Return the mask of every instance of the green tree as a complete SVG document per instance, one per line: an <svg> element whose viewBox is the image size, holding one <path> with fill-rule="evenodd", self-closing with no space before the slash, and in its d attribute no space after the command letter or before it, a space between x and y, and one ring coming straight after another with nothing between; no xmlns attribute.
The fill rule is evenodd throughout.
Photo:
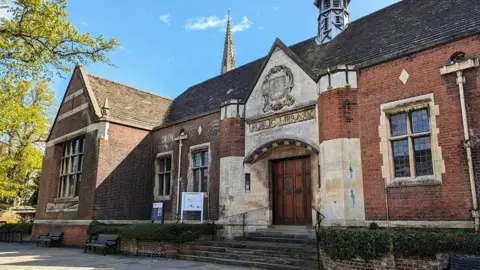
<svg viewBox="0 0 480 270"><path fill-rule="evenodd" d="M0 201L11 204L27 197L35 190L38 184L38 176L40 172L42 163L42 143L46 140L52 120L54 105L54 101L53 94L45 82L34 83L24 81L20 81L12 84L4 83L0 83L0 196Z"/></svg>
<svg viewBox="0 0 480 270"><path fill-rule="evenodd" d="M114 39L107 39L102 35L94 37L87 33L80 33L72 23L68 21L67 0L15 0L9 4L6 0L0 0L0 14L9 14L9 16L0 18L0 77L4 77L7 73L16 75L9 78L31 78L48 76L55 72L59 74L63 72L70 72L72 67L77 63L99 62L110 63L106 53L116 48L120 44Z"/></svg>

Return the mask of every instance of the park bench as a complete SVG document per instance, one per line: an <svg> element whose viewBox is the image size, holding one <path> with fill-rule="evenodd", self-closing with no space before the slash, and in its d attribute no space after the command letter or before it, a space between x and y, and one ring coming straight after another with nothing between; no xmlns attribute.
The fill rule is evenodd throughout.
<svg viewBox="0 0 480 270"><path fill-rule="evenodd" d="M53 243L56 243L58 247L59 246L61 242L61 238L63 234L63 232L50 232L46 235L39 235L37 241L37 248L41 242L42 243L45 244L46 247L51 247Z"/></svg>
<svg viewBox="0 0 480 270"><path fill-rule="evenodd" d="M84 250L84 253L86 253L87 249L91 249L93 246L94 252L96 252L96 248L104 249L103 250L105 256L108 250L111 250L116 251L118 234L99 234L97 238L93 239L87 240Z"/></svg>

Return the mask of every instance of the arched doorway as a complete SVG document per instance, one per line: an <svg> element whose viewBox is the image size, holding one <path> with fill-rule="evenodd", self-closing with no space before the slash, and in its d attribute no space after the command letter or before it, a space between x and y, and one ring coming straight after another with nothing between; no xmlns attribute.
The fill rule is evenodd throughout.
<svg viewBox="0 0 480 270"><path fill-rule="evenodd" d="M268 198L271 217L270 216L271 224L276 225L301 226L312 226L312 207L314 190L318 190L318 185L314 179L318 179L319 175L318 170L318 148L308 143L293 139L282 139L270 142L257 148L250 154L246 157L245 162L248 168L253 174L260 178L259 181L268 182L268 188L269 194Z"/></svg>

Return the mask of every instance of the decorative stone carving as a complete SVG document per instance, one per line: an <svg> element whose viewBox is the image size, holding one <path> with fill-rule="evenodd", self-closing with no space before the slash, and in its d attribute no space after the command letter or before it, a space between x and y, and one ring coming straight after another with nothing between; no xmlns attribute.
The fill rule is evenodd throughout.
<svg viewBox="0 0 480 270"><path fill-rule="evenodd" d="M263 110L266 113L270 111L278 111L284 108L284 107L293 105L295 101L293 97L290 94L294 86L294 79L293 74L289 68L285 66L281 65L280 66L276 66L270 70L268 74L265 77L262 87L262 94L265 102Z"/></svg>

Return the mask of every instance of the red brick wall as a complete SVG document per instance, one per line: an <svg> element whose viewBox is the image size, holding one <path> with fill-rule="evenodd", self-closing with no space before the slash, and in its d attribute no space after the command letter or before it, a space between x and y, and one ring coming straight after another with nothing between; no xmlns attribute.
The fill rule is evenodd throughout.
<svg viewBox="0 0 480 270"><path fill-rule="evenodd" d="M32 232L32 240L36 240L39 235L45 235L52 231L63 231L62 241L62 245L66 246L79 247L83 247L85 243L88 238L88 226L66 226L54 225L34 224Z"/></svg>
<svg viewBox="0 0 480 270"><path fill-rule="evenodd" d="M183 180L181 184L181 191L187 191L188 168L190 163L189 156L190 147L196 145L206 143L210 143L210 152L211 158L210 162L209 175L210 192L204 203L205 207L204 212L205 218L218 219L219 195L219 175L220 171L219 166L220 158L220 113L216 113L198 118L152 132L153 148L153 155L155 158L158 153L173 151L172 180L172 186L171 199L165 202L165 211L167 217L171 217L176 203L178 162L178 143L173 138L179 136L182 128L189 138L183 142L181 173L181 177ZM200 125L202 129L201 134L197 133ZM151 164L153 167L154 162L152 158ZM153 194L153 186L151 190Z"/></svg>
<svg viewBox="0 0 480 270"><path fill-rule="evenodd" d="M330 90L321 94L318 99L319 131L320 142L341 138L358 138L358 120L357 97L358 92L356 89L348 88L339 88L337 89Z"/></svg>
<svg viewBox="0 0 480 270"><path fill-rule="evenodd" d="M359 135L361 139L361 146L366 218L373 220L386 218L386 210L384 186L385 182L381 174L382 158L379 147L380 140L378 130L381 113L380 104L426 94L433 93L435 103L440 109L440 114L437 118L437 126L440 130L439 141L446 167L446 172L443 176L443 184L436 186L427 186L405 187L390 189L388 197L390 216L391 220L470 220L471 199L469 183L467 162L465 156L465 151L462 147L463 133L458 89L455 83L455 76L441 77L438 69L445 64L452 54L458 51L463 51L471 57L480 57L480 43L478 36L463 40L366 69L359 72L358 85ZM469 108L478 108L480 104L480 92L478 71L471 71L466 73L467 85L466 91ZM398 78L403 68L411 75L405 86ZM479 127L480 121L477 114L472 118L473 127Z"/></svg>
<svg viewBox="0 0 480 270"><path fill-rule="evenodd" d="M245 120L241 118L229 118L220 121L220 158L225 157L237 156L241 157L245 155Z"/></svg>
<svg viewBox="0 0 480 270"><path fill-rule="evenodd" d="M386 256L382 258L371 260L365 260L360 258L341 260L332 260L327 254L321 250L320 253L321 263L325 269L340 269L344 270L357 269L375 269L379 270L412 269L420 269L431 270L446 269L448 266L448 255L440 254L437 255L437 259L406 258L400 257L396 257L393 255Z"/></svg>
<svg viewBox="0 0 480 270"><path fill-rule="evenodd" d="M121 125L110 123L109 134L108 140L100 140L99 145L99 158L95 189L95 196L93 204L93 218L97 220L141 220L150 219L153 199L153 193L154 164L151 155L151 144L149 132Z"/></svg>
<svg viewBox="0 0 480 270"><path fill-rule="evenodd" d="M79 208L77 212L54 213L46 213L47 203L53 203L58 194L60 161L63 155L62 151L63 147L62 142L46 148L44 157L39 189L39 195L37 203L37 211L36 220L49 219L92 219L92 205L96 179L97 157L97 132L95 131L85 134L85 151L84 158L83 177L80 189ZM93 112L91 105L90 108L82 111L56 122L51 131L50 140L57 138L85 127L95 122L96 117ZM84 93L61 105L59 114L62 114L88 101L86 89ZM65 95L69 95L81 89L85 89L83 82L80 76L80 72L75 70L68 88Z"/></svg>

